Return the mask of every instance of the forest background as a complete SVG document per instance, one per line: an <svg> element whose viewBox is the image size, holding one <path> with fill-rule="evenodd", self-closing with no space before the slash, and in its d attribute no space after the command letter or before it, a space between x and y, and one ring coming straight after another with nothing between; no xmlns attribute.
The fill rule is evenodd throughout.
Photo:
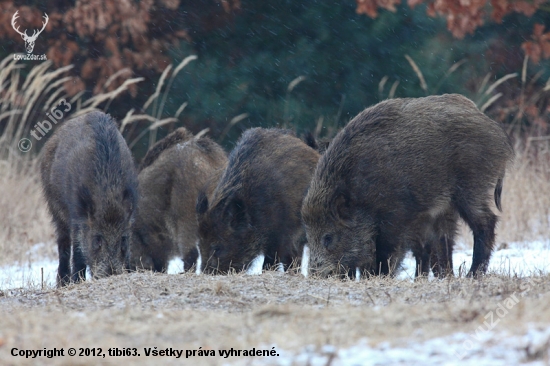
<svg viewBox="0 0 550 366"><path fill-rule="evenodd" d="M550 22L550 6L546 1L486 0L343 0L339 1L155 0L67 0L23 1L5 0L0 3L0 55L2 72L0 126L3 140L17 143L18 137L26 136L57 99L64 97L78 105L74 112L92 107L104 110L124 122L123 133L138 158L144 154L148 146L177 127L184 126L196 133L208 127L210 135L229 149L244 129L254 126L275 126L293 128L299 135L311 130L317 136L331 136L364 108L390 97L417 97L431 94L460 93L470 97L489 116L505 124L514 136L527 136L533 141L545 140L550 131L548 94L550 35L544 26ZM50 20L37 40L33 54L46 54L49 61L40 71L32 72L41 63L37 61L14 62L11 54L25 52L23 41L10 24L16 10L20 16L15 24L22 29L40 29L46 12ZM42 85L36 82L37 75L43 75Z"/></svg>

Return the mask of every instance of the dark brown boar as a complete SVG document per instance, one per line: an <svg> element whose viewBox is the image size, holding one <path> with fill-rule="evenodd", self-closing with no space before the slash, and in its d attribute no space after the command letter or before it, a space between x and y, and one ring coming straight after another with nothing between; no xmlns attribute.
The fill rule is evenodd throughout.
<svg viewBox="0 0 550 366"><path fill-rule="evenodd" d="M485 273L494 244L494 233L497 217L491 209L492 195L499 210L505 168L514 155L510 140L501 127L478 110L473 102L462 96L454 94L413 99L395 99L382 102L361 112L335 137L318 164L302 210L311 252L310 265L324 275L341 269L352 270L356 268L374 273L387 274L398 268L406 250L413 249L419 262L431 252L422 250L426 243L453 237L457 214L471 227L474 237L473 261L469 274ZM435 249L442 260L446 254L440 249Z"/></svg>
<svg viewBox="0 0 550 366"><path fill-rule="evenodd" d="M195 137L184 128L179 128L158 142L148 151L141 164L138 177L140 193L140 200L134 228L131 257L131 269L140 268L163 272L167 270L169 260L173 258L182 258L184 262L184 269L188 270L195 264L198 258L197 242L198 228L195 209L199 191L206 188L209 194L216 185L210 181L217 181L227 163L225 151L217 144L207 137Z"/></svg>
<svg viewBox="0 0 550 366"><path fill-rule="evenodd" d="M137 189L137 177L130 151L118 130L116 122L108 115L100 112L93 112L68 121L60 127L44 146L44 153L41 163L41 177L46 200L56 229L59 255L59 263L57 281L59 287L67 284L71 279L76 282L86 277L86 266L94 278L121 273L128 264L131 227L138 196Z"/></svg>
<svg viewBox="0 0 550 366"><path fill-rule="evenodd" d="M202 260L202 269L208 272L217 271L228 272L231 268L237 270L246 269L256 257L263 255L265 259L264 265L272 265L278 262L287 266L300 257L306 239L301 220L300 208L319 157L318 153L288 131L277 129L254 128L245 132L230 155L228 164L212 195L200 194L197 204L197 211L199 223L199 248Z"/></svg>

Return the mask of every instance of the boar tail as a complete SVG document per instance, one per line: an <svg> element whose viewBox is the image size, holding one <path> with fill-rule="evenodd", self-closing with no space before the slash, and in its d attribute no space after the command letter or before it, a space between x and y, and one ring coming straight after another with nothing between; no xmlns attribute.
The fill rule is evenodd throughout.
<svg viewBox="0 0 550 366"><path fill-rule="evenodd" d="M162 153L162 152L178 143L187 141L193 137L193 136L188 130L183 127L180 127L159 141L149 149L142 161L138 170L141 171L152 164Z"/></svg>
<svg viewBox="0 0 550 366"><path fill-rule="evenodd" d="M494 197L496 206L500 212L501 210L502 212L501 200L501 196L503 185L503 178L505 177L500 177L497 181L494 192Z"/></svg>

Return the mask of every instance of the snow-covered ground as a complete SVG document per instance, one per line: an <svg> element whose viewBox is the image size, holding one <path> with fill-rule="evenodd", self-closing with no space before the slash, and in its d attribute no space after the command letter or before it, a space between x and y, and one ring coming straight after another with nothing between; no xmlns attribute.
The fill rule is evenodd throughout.
<svg viewBox="0 0 550 366"><path fill-rule="evenodd" d="M550 273L550 240L545 241L537 241L526 243L510 243L506 249L494 250L489 267L489 272L493 272L510 275L527 276L534 274ZM57 266L57 260L47 259L41 257L37 254L45 244L41 243L35 245L28 253L28 258L27 262L0 267L0 289L19 288L23 287L47 285L55 285ZM472 250L459 243L453 254L454 270L456 275L460 271L465 272L469 269L472 258ZM415 261L409 252L403 263L403 268L398 277L402 279L414 279ZM178 259L170 261L168 271L169 275L183 272L183 262ZM256 270L262 267L254 266Z"/></svg>
<svg viewBox="0 0 550 366"><path fill-rule="evenodd" d="M516 275L520 277L528 276L536 274L550 273L550 240L542 241L515 243L508 244L506 249L494 250L491 259L488 272L510 275ZM453 254L453 263L455 276L461 271L465 275L471 266L473 251L471 248L466 248L463 243L458 242ZM410 252L402 263L403 271L399 274L398 278L414 278L415 266L415 260Z"/></svg>
<svg viewBox="0 0 550 366"><path fill-rule="evenodd" d="M43 286L55 286L58 263L58 259L47 259L39 255L44 246L53 244L38 243L31 248L26 254L27 260L22 263L17 262L12 265L4 266L0 266L0 289L27 288L34 288ZM169 263L168 274L174 274L179 273L183 271L183 261L179 260L173 260ZM88 270L87 277L91 277Z"/></svg>
<svg viewBox="0 0 550 366"><path fill-rule="evenodd" d="M402 365L465 365L477 366L508 365L547 365L546 361L541 361L541 355L545 354L550 346L550 328L529 325L528 329L522 335L511 335L506 332L487 332L472 340L472 335L463 333L456 333L449 336L436 338L421 342L415 341L413 337L393 346L385 342L377 345L370 344L367 339L361 340L354 346L348 348L340 349L327 345L319 349L310 346L296 352L289 352L276 348L279 357L265 357L252 360L248 359L236 361L233 365L281 365L296 366L307 365L316 366L379 365L383 366ZM260 348L271 350L273 346Z"/></svg>

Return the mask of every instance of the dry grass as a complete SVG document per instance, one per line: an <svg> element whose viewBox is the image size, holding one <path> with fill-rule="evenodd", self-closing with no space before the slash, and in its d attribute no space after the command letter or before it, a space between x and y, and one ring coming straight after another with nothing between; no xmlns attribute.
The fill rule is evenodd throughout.
<svg viewBox="0 0 550 366"><path fill-rule="evenodd" d="M27 253L34 244L45 241L49 245L43 246L44 253L36 253L50 258L56 256L58 250L53 244L55 237L49 214L45 202L42 197L42 191L39 180L38 165L36 161L31 162L25 161L18 164L14 161L2 160L0 164L0 208L0 254L0 265L13 264L16 260L20 263L27 261Z"/></svg>
<svg viewBox="0 0 550 366"><path fill-rule="evenodd" d="M499 241L507 242L536 240L543 238L550 238L550 146L547 142L545 148L540 147L536 154L532 150L528 153L520 147L516 147L517 155L515 163L506 175L503 190L503 210L498 230Z"/></svg>
<svg viewBox="0 0 550 366"><path fill-rule="evenodd" d="M24 79L20 70L25 68L25 63L17 63L11 55L0 61L0 120L3 124L0 136L0 156L10 159L20 159L17 143L21 138L29 137L29 132L36 122L47 120L47 112L58 106L61 99L71 106L70 111L72 117L95 110L102 104L108 106L117 96L128 90L129 86L144 79L127 79L121 86L112 92L99 94L83 101L83 91L72 98L65 93L63 84L71 78L63 76L74 66L70 65L51 71L52 61L46 61L34 66ZM68 119L62 114L62 120Z"/></svg>

